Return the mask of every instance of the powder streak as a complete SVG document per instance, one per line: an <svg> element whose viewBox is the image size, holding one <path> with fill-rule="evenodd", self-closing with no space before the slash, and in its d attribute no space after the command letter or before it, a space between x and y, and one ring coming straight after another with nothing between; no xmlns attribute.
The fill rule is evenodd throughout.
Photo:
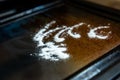
<svg viewBox="0 0 120 80"><path fill-rule="evenodd" d="M105 35L98 35L96 31L100 29L106 29L110 27L108 26L100 26L92 29L89 29L91 30L87 33L89 38L93 38L102 39L107 39L111 33L111 31L108 32L107 35L103 36Z"/></svg>
<svg viewBox="0 0 120 80"><path fill-rule="evenodd" d="M74 28L77 28L83 25L84 25L84 23L80 23L70 27L65 26L59 27L57 27L53 29L51 29L47 31L47 29L51 28L49 27L56 23L56 21L51 21L51 22L45 25L44 28L39 30L37 34L33 37L33 40L37 42L37 47L39 50L39 54L37 55L44 59L53 61L57 61L69 58L71 56L67 53L65 52L67 51L66 44L61 43L64 42L65 38L66 37L60 37L60 35L66 31L66 33L70 35L71 37L76 38L80 38L81 36L80 34L74 33L72 32ZM46 42L43 42L45 37L48 37L51 33L55 32L58 31L54 37L54 41L50 41L45 43ZM55 44L58 43L60 44Z"/></svg>
<svg viewBox="0 0 120 80"><path fill-rule="evenodd" d="M59 37L63 32L67 31L67 32L71 37L76 38L80 38L81 36L81 35L76 33L72 33L72 30L75 28L77 28L85 24L86 23L81 23L83 22L80 23L70 27L64 26L63 25L63 29L56 34L54 38L55 41L58 42L62 42L66 39L65 38L61 38Z"/></svg>

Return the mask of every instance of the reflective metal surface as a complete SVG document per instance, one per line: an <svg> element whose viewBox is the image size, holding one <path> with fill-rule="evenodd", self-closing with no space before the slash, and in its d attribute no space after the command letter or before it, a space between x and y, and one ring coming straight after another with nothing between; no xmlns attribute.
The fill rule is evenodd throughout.
<svg viewBox="0 0 120 80"><path fill-rule="evenodd" d="M33 63L30 59L30 64L22 68L16 65L13 64L17 64L15 63L10 63L10 65L6 66L6 67L10 73L8 74L7 75L8 71L3 71L0 73L5 72L5 77L2 77L3 79L8 80L18 80L16 79L23 80L59 80L64 79L75 72L84 67L95 60L102 56L112 49L119 45L120 43L120 36L119 32L120 28L120 24L111 20L106 19L104 18L75 7L67 5L68 6L63 6L59 8L54 9L44 13L45 14L39 14L30 18L23 20L23 23L19 24L21 28L26 31L20 36L16 36L0 44L0 66L4 66L6 64L10 62L8 61L14 60L11 62L18 61L19 65L24 65L24 59L23 57L23 61L18 59L21 55L26 56L33 56ZM65 53L69 55L71 55L65 59L61 59L65 56L59 57L58 53L62 54ZM13 65L11 66L14 66L17 70L9 71L9 66ZM54 24L50 25L51 26L46 27L51 21L55 21ZM56 53L58 52L60 47L61 50L62 48L61 52ZM7 70L2 67L1 68L1 70ZM40 42L43 41L43 44L38 42ZM81 23L85 23L83 24L81 26ZM34 40L34 37L38 37L36 38ZM34 55L36 59L34 60ZM25 58L25 62L26 60L28 58ZM9 27L10 25L6 26ZM59 49L56 51L54 50ZM14 31L14 29L11 30ZM16 23L11 23L14 24ZM10 34L5 34L8 35ZM46 57L47 54L47 59ZM29 58L28 61L29 63Z"/></svg>
<svg viewBox="0 0 120 80"><path fill-rule="evenodd" d="M116 75L120 73L119 69L120 65L119 67L120 53L120 46L117 47L108 53L111 55L105 57L100 60L97 61L99 62L97 62L85 69L81 72L80 72L74 76L69 79L72 80L104 80L102 79L108 80L112 80ZM116 65L113 63L118 62L118 64ZM105 71L108 67L109 68L111 69L108 69L105 73ZM110 68L111 65L113 67ZM97 77L98 78L93 78L96 77L97 75ZM98 75L99 75L98 77L97 74Z"/></svg>

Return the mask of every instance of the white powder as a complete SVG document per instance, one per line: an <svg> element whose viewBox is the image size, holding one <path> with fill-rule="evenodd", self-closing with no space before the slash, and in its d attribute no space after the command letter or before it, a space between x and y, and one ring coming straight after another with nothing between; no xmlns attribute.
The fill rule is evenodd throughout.
<svg viewBox="0 0 120 80"><path fill-rule="evenodd" d="M74 33L71 31L75 28L77 28L83 25L84 25L84 23L80 23L70 27L65 26L59 27L57 27L53 29L48 30L50 27L51 26L57 22L55 21L51 21L51 22L45 25L44 28L39 30L38 33L37 32L33 38L33 40L37 42L37 47L39 50L38 56L39 56L44 59L52 61L57 61L67 59L71 56L67 53L66 54L67 50L66 44L62 43L63 41L64 43L65 38L64 36L62 37L59 36L66 32L66 36L67 34L73 38L80 38L81 36L80 34ZM54 32L55 32L58 31L55 35L53 39L55 39L50 41L49 41L45 43L44 40L45 37L47 37Z"/></svg>
<svg viewBox="0 0 120 80"><path fill-rule="evenodd" d="M54 40L57 42L62 42L66 39L64 37L62 38L59 37L61 34L67 30L67 26L63 26L63 30L61 30L54 36Z"/></svg>
<svg viewBox="0 0 120 80"><path fill-rule="evenodd" d="M60 36L63 32L67 31L67 34L73 38L80 38L82 36L80 34L74 33L71 31L75 28L77 28L85 24L86 23L81 23L83 22L80 23L70 27L64 26L62 28L62 30L61 30L54 36L54 40L57 42L62 42L66 39L63 37L64 38L60 38Z"/></svg>
<svg viewBox="0 0 120 80"><path fill-rule="evenodd" d="M81 38L81 35L75 32L73 32L73 29L78 28L81 26L84 26L82 25L87 24L82 22L81 22L75 25L69 27L65 26L59 26L53 29L50 29L51 26L57 22L55 21L51 21L51 22L47 24L42 28L44 29L41 29L37 32L33 38L33 40L37 42L37 49L39 49L37 54L38 54L39 57L47 60L54 61L64 60L69 58L70 56L67 52L67 47L65 46L68 46L64 43L63 43L65 40L66 36L71 36L73 38L77 38L75 39ZM112 32L108 32L108 33L105 37L104 35L98 35L96 31L100 29L110 28L108 27L110 26L101 26L91 29L90 26L92 25L88 24L88 28L90 28L90 29L89 33L87 33L89 38L107 39L110 36L108 35ZM53 38L51 38L52 40L45 42L44 42L45 40L43 39L49 38L50 34L51 36L52 34L53 33L56 32L56 34L54 34ZM63 35L64 33L64 36L61 37L61 35ZM104 32L102 31L101 31L101 34Z"/></svg>
<svg viewBox="0 0 120 80"><path fill-rule="evenodd" d="M49 31L45 32L50 26L52 26L53 24L55 24L55 21L53 21L49 23L44 27L44 29L40 29L37 34L35 34L35 36L33 38L33 40L38 42L38 48L39 46L44 46L45 45L43 41L45 37L48 36L51 33L61 29L60 28L56 28L52 30L49 30ZM45 32L45 33L44 32Z"/></svg>
<svg viewBox="0 0 120 80"><path fill-rule="evenodd" d="M75 25L71 27L69 27L68 33L71 37L76 38L80 38L81 36L81 35L76 33L72 33L72 31L74 28L78 28L83 25L86 24L82 22L80 23Z"/></svg>
<svg viewBox="0 0 120 80"><path fill-rule="evenodd" d="M89 38L93 38L102 39L107 39L111 33L111 31L108 32L107 35L103 36L105 35L96 34L98 33L96 31L100 29L105 29L110 27L108 26L100 26L92 29L89 29L91 30L87 33ZM102 30L101 32L103 32Z"/></svg>
<svg viewBox="0 0 120 80"><path fill-rule="evenodd" d="M39 56L47 60L56 61L69 58L69 55L66 53L65 53L67 49L66 49L65 45L64 47L62 47L58 45L54 45L56 44L52 42L48 42L47 44L46 42L46 47L42 48L42 50L40 52Z"/></svg>

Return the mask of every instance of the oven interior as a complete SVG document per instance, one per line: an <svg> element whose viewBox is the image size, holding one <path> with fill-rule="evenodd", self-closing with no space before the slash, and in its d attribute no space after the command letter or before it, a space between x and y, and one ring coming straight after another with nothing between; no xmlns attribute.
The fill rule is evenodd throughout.
<svg viewBox="0 0 120 80"><path fill-rule="evenodd" d="M119 16L116 12L118 11L113 9L96 4L87 1L75 0L68 0L62 1L58 0L56 1L54 0L50 2L47 0L40 4L33 2L34 6L30 5L24 8L19 6L18 7L13 14L12 11L8 10L8 16L2 10L2 15L0 21L1 26L0 27L0 79L7 80L49 80L60 80L64 79L69 80L104 80L102 79L109 80L118 80L120 73L119 69L120 63L119 64L120 58L120 35L119 31L120 29ZM113 12L113 14L110 13Z"/></svg>

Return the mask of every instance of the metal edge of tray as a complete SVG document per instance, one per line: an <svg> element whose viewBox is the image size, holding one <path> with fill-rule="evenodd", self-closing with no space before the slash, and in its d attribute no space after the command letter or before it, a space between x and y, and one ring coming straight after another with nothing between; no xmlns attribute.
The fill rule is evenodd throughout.
<svg viewBox="0 0 120 80"><path fill-rule="evenodd" d="M70 4L79 8L82 8L82 10L85 10L90 12L96 15L107 18L108 19L118 22L120 22L120 10L119 10L105 6L91 2L84 0L64 0L64 2Z"/></svg>
<svg viewBox="0 0 120 80"><path fill-rule="evenodd" d="M104 70L99 74L91 79L92 80L120 80L117 78L120 78L120 62L118 60L117 62L110 66L108 69Z"/></svg>
<svg viewBox="0 0 120 80"><path fill-rule="evenodd" d="M2 20L0 20L0 27L3 27L17 21L24 20L22 19L28 18L35 15L42 13L43 13L49 10L63 5L62 1L60 0L55 0L57 1L47 4L38 6L28 10L22 12L15 15L9 17Z"/></svg>
<svg viewBox="0 0 120 80"><path fill-rule="evenodd" d="M120 60L120 45L118 46L107 53L101 57L90 63L86 66L76 72L65 79L66 80L90 80L99 74L103 71L107 69L112 65Z"/></svg>

